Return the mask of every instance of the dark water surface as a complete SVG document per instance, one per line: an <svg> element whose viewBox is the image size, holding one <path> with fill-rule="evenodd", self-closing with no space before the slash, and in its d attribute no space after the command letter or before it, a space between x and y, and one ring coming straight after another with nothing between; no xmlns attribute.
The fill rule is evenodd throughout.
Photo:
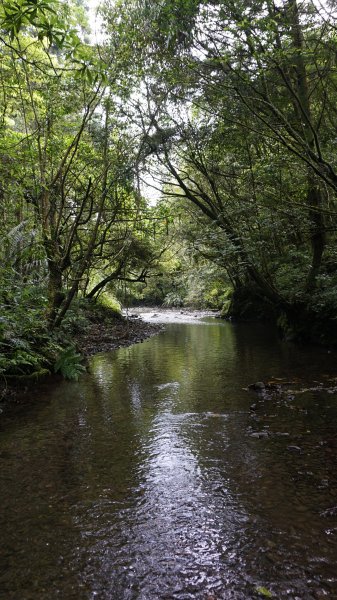
<svg viewBox="0 0 337 600"><path fill-rule="evenodd" d="M37 600L44 599L183 600L252 599L262 597L256 589L264 587L278 599L337 599L337 394L319 390L261 398L244 389L251 382L283 377L293 382L288 387L313 387L315 380L324 381L337 375L336 356L318 348L304 349L280 342L267 328L216 322L168 325L167 330L141 344L91 358L90 372L77 383L61 382L41 392L41 398L30 408L5 417L0 438L0 564L0 600Z"/></svg>

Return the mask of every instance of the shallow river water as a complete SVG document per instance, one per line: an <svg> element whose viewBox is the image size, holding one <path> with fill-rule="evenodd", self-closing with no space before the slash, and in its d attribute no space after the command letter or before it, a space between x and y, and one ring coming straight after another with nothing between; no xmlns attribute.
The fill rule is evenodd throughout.
<svg viewBox="0 0 337 600"><path fill-rule="evenodd" d="M143 343L91 358L89 371L77 382L58 382L42 389L33 405L5 415L0 438L0 600L87 600L96 598L100 600L246 600L266 597L308 600L337 599L337 392L319 388L317 381L324 382L324 388L336 386L337 367L336 356L318 348L301 348L278 341L274 333L263 326L239 325L209 320L168 324L165 331ZM260 394L245 389L252 381L282 381L285 392Z"/></svg>

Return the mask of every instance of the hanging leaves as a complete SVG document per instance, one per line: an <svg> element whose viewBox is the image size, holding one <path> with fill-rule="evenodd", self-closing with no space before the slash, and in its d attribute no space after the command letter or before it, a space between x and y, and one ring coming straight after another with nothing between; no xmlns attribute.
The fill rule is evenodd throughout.
<svg viewBox="0 0 337 600"><path fill-rule="evenodd" d="M3 2L0 9L0 27L7 32L12 40L16 37L24 26L33 26L40 30L38 34L40 38L47 37L51 44L54 40L54 28L56 39L59 39L60 31L65 31L61 23L57 16L57 3L53 0L17 0L14 2Z"/></svg>

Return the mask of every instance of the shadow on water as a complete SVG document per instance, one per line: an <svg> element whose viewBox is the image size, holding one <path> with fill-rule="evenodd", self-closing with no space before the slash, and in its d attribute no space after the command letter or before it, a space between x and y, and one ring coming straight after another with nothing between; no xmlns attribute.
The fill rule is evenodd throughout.
<svg viewBox="0 0 337 600"><path fill-rule="evenodd" d="M228 599L245 600L261 597L257 589L266 588L274 597L307 600L337 597L337 488L336 484L337 418L336 394L321 390L258 397L246 389L251 382L285 377L309 388L315 381L336 376L336 356L316 348L301 348L279 342L274 332L262 327L207 321L197 323L169 325L166 331L144 343L91 358L90 371L77 383L61 382L46 390L31 412L11 416L3 430L0 441L1 475L0 501L1 551L0 598L24 600L59 598L73 599L206 600Z"/></svg>

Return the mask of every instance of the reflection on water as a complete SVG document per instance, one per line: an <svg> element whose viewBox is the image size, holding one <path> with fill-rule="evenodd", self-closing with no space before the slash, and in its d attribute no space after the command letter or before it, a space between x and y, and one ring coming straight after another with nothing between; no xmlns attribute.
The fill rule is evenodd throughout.
<svg viewBox="0 0 337 600"><path fill-rule="evenodd" d="M62 382L42 393L39 401L29 411L7 416L0 439L0 508L1 550L0 598L23 600L54 599L183 600L251 599L260 597L257 590L261 585L278 598L309 600L337 598L337 498L336 475L337 433L337 395L322 391L260 399L243 389L251 382L278 377L297 378L305 385L336 374L336 356L319 349L302 349L278 342L272 331L252 326L238 326L212 321L198 324L171 324L167 331L139 345L92 357L90 371L79 383Z"/></svg>

